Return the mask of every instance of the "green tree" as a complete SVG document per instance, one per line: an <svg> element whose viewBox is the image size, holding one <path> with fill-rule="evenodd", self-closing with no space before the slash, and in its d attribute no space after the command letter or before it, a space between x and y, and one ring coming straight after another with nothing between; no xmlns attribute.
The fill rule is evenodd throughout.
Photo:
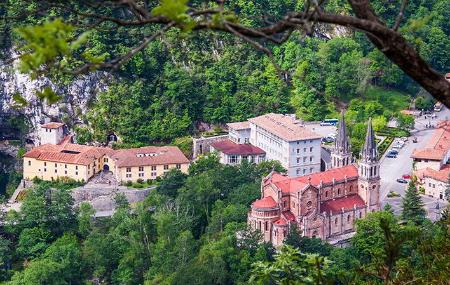
<svg viewBox="0 0 450 285"><path fill-rule="evenodd" d="M259 262L255 263L249 282L255 284L332 284L323 271L327 269L329 262L326 258L321 257L317 255L306 255L301 253L300 251L289 246L284 246L279 253L275 255L275 260L272 262Z"/></svg>
<svg viewBox="0 0 450 285"><path fill-rule="evenodd" d="M187 176L187 175L183 173L178 169L172 169L163 175L162 179L158 185L156 189L159 193L165 195L169 196L173 198L176 197L178 189L180 189L184 184L186 180Z"/></svg>
<svg viewBox="0 0 450 285"><path fill-rule="evenodd" d="M426 216L426 211L425 213L424 205L414 183L411 181L409 182L407 190L403 199L402 200L402 213L401 218L407 221L411 221L416 224L421 224L424 220Z"/></svg>

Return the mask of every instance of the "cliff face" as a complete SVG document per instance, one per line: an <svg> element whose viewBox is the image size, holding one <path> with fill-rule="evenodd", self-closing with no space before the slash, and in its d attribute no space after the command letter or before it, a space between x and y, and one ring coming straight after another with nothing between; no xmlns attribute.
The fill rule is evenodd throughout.
<svg viewBox="0 0 450 285"><path fill-rule="evenodd" d="M11 64L7 65L0 61L0 113L4 118L19 113L24 114L29 121L30 131L28 138L33 139L36 134L37 126L42 123L54 119L61 120L71 126L81 123L83 119L83 115L86 111L89 104L93 99L97 93L106 89L108 77L106 74L98 72L83 77L64 86L56 85L48 79L31 80L28 75L19 73ZM50 106L37 98L35 91L40 89L46 86L50 86L62 99L57 103ZM13 107L14 104L13 95L17 93L28 101L28 106L18 109ZM14 56L13 52L10 52L10 58Z"/></svg>

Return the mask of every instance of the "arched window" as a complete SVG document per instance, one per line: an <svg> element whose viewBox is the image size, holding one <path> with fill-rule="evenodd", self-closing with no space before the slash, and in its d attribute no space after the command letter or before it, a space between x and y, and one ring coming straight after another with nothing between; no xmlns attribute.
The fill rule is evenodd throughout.
<svg viewBox="0 0 450 285"><path fill-rule="evenodd" d="M349 189L350 192L352 192L353 188L352 184Z"/></svg>
<svg viewBox="0 0 450 285"><path fill-rule="evenodd" d="M341 191L340 187L337 192L338 195L340 195L340 189Z"/></svg>
<svg viewBox="0 0 450 285"><path fill-rule="evenodd" d="M306 205L308 209L312 207L312 202L310 201L308 201Z"/></svg>
<svg viewBox="0 0 450 285"><path fill-rule="evenodd" d="M328 197L328 191L325 191L325 197Z"/></svg>
<svg viewBox="0 0 450 285"><path fill-rule="evenodd" d="M348 215L347 218L347 222L350 222L350 215Z"/></svg>
<svg viewBox="0 0 450 285"><path fill-rule="evenodd" d="M268 223L266 220L265 225L265 231L269 230L268 229Z"/></svg>
<svg viewBox="0 0 450 285"><path fill-rule="evenodd" d="M335 224L336 226L338 222L338 218L335 218Z"/></svg>
<svg viewBox="0 0 450 285"><path fill-rule="evenodd" d="M359 218L362 218L362 214L363 213L359 212Z"/></svg>
<svg viewBox="0 0 450 285"><path fill-rule="evenodd" d="M261 230L261 221L259 221L259 225L258 229Z"/></svg>
<svg viewBox="0 0 450 285"><path fill-rule="evenodd" d="M317 234L318 234L316 230L314 232L313 230L312 238L316 238Z"/></svg>

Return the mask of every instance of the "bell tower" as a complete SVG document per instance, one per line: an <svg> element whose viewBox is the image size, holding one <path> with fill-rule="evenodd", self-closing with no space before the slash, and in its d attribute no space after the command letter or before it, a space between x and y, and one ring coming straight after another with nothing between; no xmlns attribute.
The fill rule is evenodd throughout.
<svg viewBox="0 0 450 285"><path fill-rule="evenodd" d="M358 166L359 178L359 182L358 191L360 195L366 203L370 212L377 211L380 209L379 193L380 189L380 166L378 158L378 154L374 132L372 126L371 118L369 118L364 146L361 151L361 159Z"/></svg>
<svg viewBox="0 0 450 285"><path fill-rule="evenodd" d="M331 167L334 168L342 167L348 165L352 163L351 147L350 146L349 139L344 117L344 113L342 110L340 119L334 148L331 153Z"/></svg>

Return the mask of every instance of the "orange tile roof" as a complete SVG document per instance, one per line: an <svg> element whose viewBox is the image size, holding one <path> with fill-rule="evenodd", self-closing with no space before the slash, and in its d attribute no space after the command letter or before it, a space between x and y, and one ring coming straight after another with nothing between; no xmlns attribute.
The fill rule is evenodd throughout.
<svg viewBox="0 0 450 285"><path fill-rule="evenodd" d="M450 149L450 121L443 121L438 124L438 128L434 131L432 136L429 140L424 148L414 150L412 156L414 158L423 159L438 160L442 160Z"/></svg>
<svg viewBox="0 0 450 285"><path fill-rule="evenodd" d="M442 160L447 152L448 151L446 151L439 149L425 148L423 149L417 149L413 151L412 156L413 158L420 159L439 160L439 161Z"/></svg>
<svg viewBox="0 0 450 285"><path fill-rule="evenodd" d="M298 124L294 118L280 114L269 113L261 116L249 119L249 122L253 123L258 126L286 141L293 141L311 139L318 139L322 137L314 132L303 126Z"/></svg>
<svg viewBox="0 0 450 285"><path fill-rule="evenodd" d="M130 149L126 149L114 150L110 148L98 147L67 143L58 145L46 144L37 147L26 153L24 157L34 158L39 160L72 164L88 165L94 162L94 160L102 157L106 155L115 160L118 167L148 166L149 165L176 164L189 163L189 161L179 149L174 146L154 147L154 146ZM155 156L145 156L145 154L151 154ZM143 157L139 157L142 153Z"/></svg>
<svg viewBox="0 0 450 285"><path fill-rule="evenodd" d="M88 165L94 162L93 161L114 150L106 148L80 145L70 143L66 143L61 145L57 145L47 144L39 146L26 153L24 157L34 158L39 160L72 164Z"/></svg>
<svg viewBox="0 0 450 285"><path fill-rule="evenodd" d="M358 194L354 194L354 195L326 201L321 203L321 212L332 213L339 213L343 210L350 210L354 208L354 207L358 208L366 206L364 201Z"/></svg>
<svg viewBox="0 0 450 285"><path fill-rule="evenodd" d="M358 177L358 171L355 165L351 164L343 167L330 169L323 172L319 172L315 173L305 176L292 178L278 174L274 173L269 179L268 183L272 182L274 184L284 193L289 193L298 191L303 189L310 183L314 186L318 187L321 183L326 184L332 183L334 178L335 182L343 181L346 179L354 179Z"/></svg>
<svg viewBox="0 0 450 285"><path fill-rule="evenodd" d="M286 219L285 218L281 218L277 220L273 223L276 225L282 226L286 226L288 224Z"/></svg>
<svg viewBox="0 0 450 285"><path fill-rule="evenodd" d="M147 166L151 165L174 164L184 164L190 162L177 146L164 146L160 147L156 146L148 146L146 147L137 148L129 149L124 149L116 150L111 156L111 158L117 161L116 164L119 167Z"/></svg>
<svg viewBox="0 0 450 285"><path fill-rule="evenodd" d="M61 127L65 125L64 123L56 122L49 122L51 123L47 123L40 126L43 128L52 129L56 129Z"/></svg>
<svg viewBox="0 0 450 285"><path fill-rule="evenodd" d="M268 209L275 208L277 207L277 203L275 201L271 196L267 196L267 197L257 200L252 203L252 207L254 208L261 209Z"/></svg>
<svg viewBox="0 0 450 285"><path fill-rule="evenodd" d="M247 121L243 121L245 122L240 122L228 123L227 126L232 129L237 130L249 129L250 127L250 123Z"/></svg>
<svg viewBox="0 0 450 285"><path fill-rule="evenodd" d="M428 177L439 181L447 183L449 181L450 169L450 165L444 165L443 168L438 171L435 170L430 168L426 168L423 174L424 177Z"/></svg>

